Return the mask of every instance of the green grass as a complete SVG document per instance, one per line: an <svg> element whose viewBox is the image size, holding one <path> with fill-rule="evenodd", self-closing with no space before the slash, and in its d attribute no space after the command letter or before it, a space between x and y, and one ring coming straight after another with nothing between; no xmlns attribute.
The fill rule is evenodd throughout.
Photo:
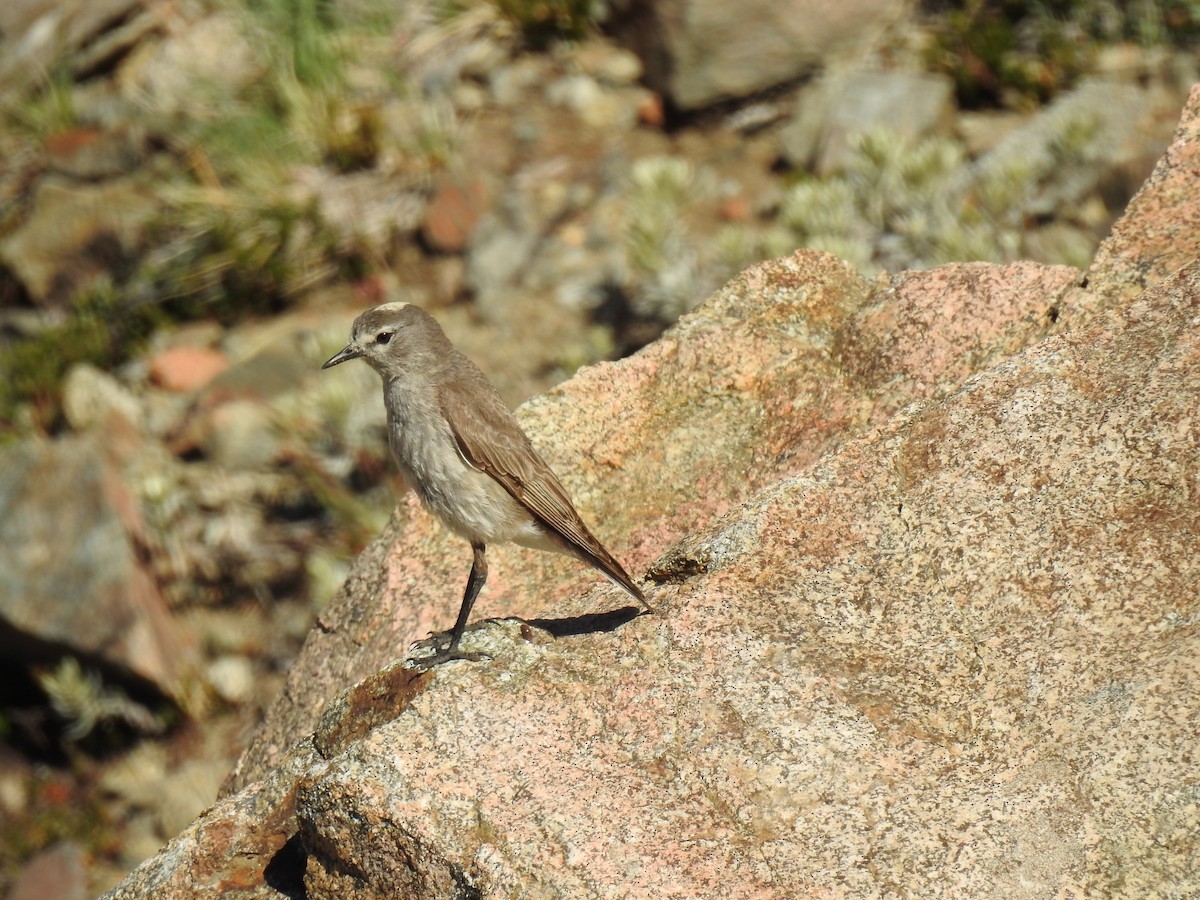
<svg viewBox="0 0 1200 900"><path fill-rule="evenodd" d="M34 86L31 94L25 97L8 95L0 112L5 127L17 133L43 140L56 133L76 126L80 120L74 97L73 80L64 67L57 67L41 83Z"/></svg>
<svg viewBox="0 0 1200 900"><path fill-rule="evenodd" d="M151 161L170 174L155 187L166 200L166 211L149 227L148 249L127 271L111 273L70 299L63 321L0 352L0 433L12 433L19 420L50 431L57 426L59 382L72 365L85 361L107 369L134 356L155 328L202 317L228 322L283 308L307 288L336 276L357 277L367 268L363 252L330 232L313 204L294 188L296 166L323 167L336 173L372 167L379 157L381 136L376 112L381 98L350 87L349 69L365 59L374 69L387 71L388 35L397 10L384 0L335 3L330 0L222 0L222 10L236 17L263 73L232 95L218 86L193 85L204 113L145 123L175 159ZM1 113L14 131L42 140L81 123L72 81L64 68L29 94L9 103ZM399 89L398 75L385 86Z"/></svg>
<svg viewBox="0 0 1200 900"><path fill-rule="evenodd" d="M529 44L540 49L557 40L576 40L597 29L607 5L594 0L491 0L502 15L513 23Z"/></svg>
<svg viewBox="0 0 1200 900"><path fill-rule="evenodd" d="M954 77L960 105L967 108L985 106L1033 106L1047 101L1088 73L1102 45L1131 40L1146 46L1170 45L1189 46L1200 40L1200 3L1195 0L1087 0L1078 3L1067 0L953 0L943 3L926 3L934 38L926 54L927 65Z"/></svg>

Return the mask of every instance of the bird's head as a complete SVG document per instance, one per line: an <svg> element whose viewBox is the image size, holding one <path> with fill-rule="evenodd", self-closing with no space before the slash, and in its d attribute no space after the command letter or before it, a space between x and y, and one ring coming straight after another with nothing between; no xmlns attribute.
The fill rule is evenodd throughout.
<svg viewBox="0 0 1200 900"><path fill-rule="evenodd" d="M383 375L416 366L428 365L430 356L435 360L448 349L448 342L438 323L419 307L404 302L393 302L376 307L359 315L352 325L350 340L344 348L324 363L322 368L328 368L349 360L361 358Z"/></svg>

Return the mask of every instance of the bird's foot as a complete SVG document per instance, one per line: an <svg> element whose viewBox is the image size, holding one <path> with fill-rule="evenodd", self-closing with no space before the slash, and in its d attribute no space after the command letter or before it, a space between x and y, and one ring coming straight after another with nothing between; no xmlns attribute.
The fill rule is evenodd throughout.
<svg viewBox="0 0 1200 900"><path fill-rule="evenodd" d="M485 654L468 652L457 649L453 650L446 649L427 656L415 657L410 655L405 659L404 667L421 673L426 672L444 663L456 660L463 660L476 662L483 661L490 661L491 657Z"/></svg>
<svg viewBox="0 0 1200 900"><path fill-rule="evenodd" d="M461 650L452 639L450 633L438 633L410 645L409 652L404 664L406 668L424 672L444 663L455 660L478 661L490 661L491 657L486 654Z"/></svg>

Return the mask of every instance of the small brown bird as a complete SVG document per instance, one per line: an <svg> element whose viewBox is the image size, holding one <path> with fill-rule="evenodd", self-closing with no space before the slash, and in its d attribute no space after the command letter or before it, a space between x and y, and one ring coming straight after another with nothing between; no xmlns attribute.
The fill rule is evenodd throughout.
<svg viewBox="0 0 1200 900"><path fill-rule="evenodd" d="M326 368L357 358L365 359L382 377L391 451L408 485L415 490L426 508L472 545L474 559L457 620L444 647L434 638L435 655L420 662L424 669L450 659L478 659L457 649L474 603L487 578L486 546L509 541L528 547L570 554L600 571L650 610L643 594L616 559L594 537L573 506L567 492L534 447L483 372L451 344L439 324L420 308L406 303L388 303L362 313L353 324L349 343L321 367Z"/></svg>

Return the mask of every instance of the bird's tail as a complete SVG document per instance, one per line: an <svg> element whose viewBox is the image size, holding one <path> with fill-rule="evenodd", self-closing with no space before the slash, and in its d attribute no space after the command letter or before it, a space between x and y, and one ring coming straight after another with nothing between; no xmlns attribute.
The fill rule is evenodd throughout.
<svg viewBox="0 0 1200 900"><path fill-rule="evenodd" d="M643 592L630 577L618 561L601 546L594 549L590 548L586 551L581 548L573 547L572 549L583 561L588 563L642 604L647 612L654 613L653 609L647 602Z"/></svg>

